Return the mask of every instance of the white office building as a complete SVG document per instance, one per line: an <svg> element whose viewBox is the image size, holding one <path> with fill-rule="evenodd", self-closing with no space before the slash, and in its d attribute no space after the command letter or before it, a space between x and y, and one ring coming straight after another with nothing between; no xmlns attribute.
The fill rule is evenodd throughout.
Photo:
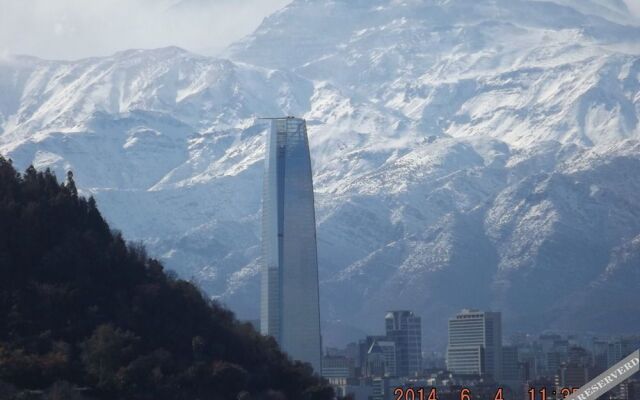
<svg viewBox="0 0 640 400"><path fill-rule="evenodd" d="M449 320L447 358L447 368L454 373L475 375L490 376L498 382L502 376L502 341L501 314L497 312L484 312L476 310L465 309Z"/></svg>

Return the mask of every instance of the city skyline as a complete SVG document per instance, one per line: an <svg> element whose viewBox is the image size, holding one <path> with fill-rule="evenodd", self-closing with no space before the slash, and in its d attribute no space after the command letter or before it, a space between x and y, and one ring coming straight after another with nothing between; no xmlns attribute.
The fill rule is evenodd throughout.
<svg viewBox="0 0 640 400"><path fill-rule="evenodd" d="M640 347L640 336L607 337L584 334L572 334L544 333L537 335L515 332L503 342L501 312L472 309L463 309L450 317L448 329L449 344L443 353L424 353L420 355L421 366L418 371L408 371L406 367L408 320L420 321L419 314L409 310L380 312L380 319L385 321L386 335L368 335L356 343L351 343L342 349L327 347L323 359L323 375L340 395L353 394L355 399L384 400L395 398L398 389L410 396L410 390L427 392L436 387L437 398L456 399L466 393L473 398L503 398L509 400L559 400L581 387ZM611 390L603 399L609 400L635 400L640 398L640 379L634 377Z"/></svg>

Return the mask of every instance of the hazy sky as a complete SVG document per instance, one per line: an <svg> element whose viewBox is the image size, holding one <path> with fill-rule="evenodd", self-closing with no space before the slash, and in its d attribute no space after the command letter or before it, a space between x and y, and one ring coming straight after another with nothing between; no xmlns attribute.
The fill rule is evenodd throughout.
<svg viewBox="0 0 640 400"><path fill-rule="evenodd" d="M627 7L631 10L634 15L640 17L640 0L623 0L627 5Z"/></svg>
<svg viewBox="0 0 640 400"><path fill-rule="evenodd" d="M287 4L292 0L0 0L0 54L26 54L53 59L70 59L111 54L117 51L133 48L153 48L176 45L201 54L215 54L232 42L253 31L264 17ZM636 13L640 16L640 0L625 0Z"/></svg>
<svg viewBox="0 0 640 400"><path fill-rule="evenodd" d="M131 48L152 48L175 45L203 54L213 54L232 42L252 32L267 15L289 3L292 0L0 0L0 54L26 54L55 59L73 59L91 56L104 55Z"/></svg>
<svg viewBox="0 0 640 400"><path fill-rule="evenodd" d="M640 0L626 0L624 1L628 4L627 5L636 16L640 16Z"/></svg>

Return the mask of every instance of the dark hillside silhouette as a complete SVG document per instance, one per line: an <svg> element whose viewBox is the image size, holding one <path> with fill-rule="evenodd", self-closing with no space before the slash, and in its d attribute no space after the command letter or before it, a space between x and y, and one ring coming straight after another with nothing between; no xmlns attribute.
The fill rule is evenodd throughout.
<svg viewBox="0 0 640 400"><path fill-rule="evenodd" d="M148 257L142 245L128 245L120 234L112 232L98 210L95 201L78 196L71 173L62 185L50 171L38 172L32 166L20 175L10 162L0 157L0 399L95 399L202 400L229 399L332 399L333 393L306 365L288 360L272 339L261 336L250 325L238 322L230 311L204 297L193 284L167 276L160 262Z"/></svg>

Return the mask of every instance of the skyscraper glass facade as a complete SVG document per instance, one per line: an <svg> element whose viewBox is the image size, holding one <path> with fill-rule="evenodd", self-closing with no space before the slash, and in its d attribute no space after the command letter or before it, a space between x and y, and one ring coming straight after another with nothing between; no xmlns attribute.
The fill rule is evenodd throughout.
<svg viewBox="0 0 640 400"><path fill-rule="evenodd" d="M385 317L385 326L387 338L395 342L396 352L396 372L398 376L412 376L420 371L421 367L422 353L421 346L422 342L421 323L421 318L409 311L389 311Z"/></svg>
<svg viewBox="0 0 640 400"><path fill-rule="evenodd" d="M310 157L305 120L288 117L273 120L267 141L263 200L262 269L261 332L274 337L285 352L295 359L310 363L318 374L321 370L321 351L318 274L314 200Z"/></svg>

